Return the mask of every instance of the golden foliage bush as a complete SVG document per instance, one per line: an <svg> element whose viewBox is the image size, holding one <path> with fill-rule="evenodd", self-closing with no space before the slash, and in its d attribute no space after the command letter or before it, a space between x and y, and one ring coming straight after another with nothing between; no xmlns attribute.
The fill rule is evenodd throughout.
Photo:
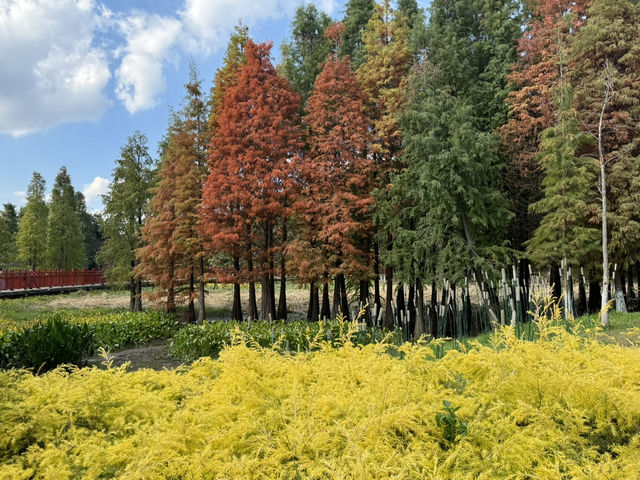
<svg viewBox="0 0 640 480"><path fill-rule="evenodd" d="M466 352L450 351L442 360L433 359L433 344L406 345L391 354L384 345L354 346L347 341L338 349L326 346L314 352L291 355L281 351L236 345L222 351L219 360L204 359L175 371L128 371L124 368L58 369L41 376L18 371L0 372L0 479L293 479L638 479L640 470L640 349L601 344L542 324L540 341L532 342L517 340L509 328L497 335L491 347L476 345ZM467 427L447 439L442 423L444 401L450 402L449 414Z"/></svg>

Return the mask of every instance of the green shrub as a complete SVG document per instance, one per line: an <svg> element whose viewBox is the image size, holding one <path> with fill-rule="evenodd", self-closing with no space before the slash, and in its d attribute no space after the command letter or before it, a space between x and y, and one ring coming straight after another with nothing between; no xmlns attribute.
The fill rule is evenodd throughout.
<svg viewBox="0 0 640 480"><path fill-rule="evenodd" d="M187 362L203 357L217 357L221 350L235 342L244 342L266 348L275 346L290 352L300 352L312 350L315 342L328 341L335 346L341 345L346 335L354 344L365 345L384 341L398 346L401 342L401 335L399 331L388 332L384 330L364 327L355 323L349 323L339 319L326 322L272 322L260 321L248 323L244 322L213 322L200 325L188 325L178 331L173 337L171 343L171 355Z"/></svg>
<svg viewBox="0 0 640 480"><path fill-rule="evenodd" d="M0 367L34 368L43 371L50 370L61 364L80 364L84 358L93 352L93 333L86 324L74 325L65 321L58 315L52 315L46 320L35 325L3 333L0 339Z"/></svg>
<svg viewBox="0 0 640 480"><path fill-rule="evenodd" d="M163 312L153 311L145 312L126 312L108 315L97 321L90 322L89 326L94 336L94 345L96 349L101 347L111 350L118 349L128 345L137 345L149 342L150 340L171 337L179 328L179 323L176 318Z"/></svg>

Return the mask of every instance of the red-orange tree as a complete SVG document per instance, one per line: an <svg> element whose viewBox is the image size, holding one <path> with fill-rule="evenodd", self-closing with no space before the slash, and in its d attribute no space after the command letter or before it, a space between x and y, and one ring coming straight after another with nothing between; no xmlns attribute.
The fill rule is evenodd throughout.
<svg viewBox="0 0 640 480"><path fill-rule="evenodd" d="M276 318L275 297L273 290L273 270L274 256L282 247L278 242L276 229L289 214L295 191L294 170L294 158L302 147L297 110L299 106L299 96L291 91L289 83L277 73L270 60L271 43L257 44L248 39L245 49L246 63L240 71L237 83L225 93L223 107L218 116L218 128L210 146L209 175L205 186L201 213L204 230L217 242L229 234L229 244L225 249L231 256L243 248L249 260L253 260L253 251L257 255L255 269L261 277L262 290L261 319Z"/></svg>
<svg viewBox="0 0 640 480"><path fill-rule="evenodd" d="M326 284L329 275L335 275L340 308L345 315L349 315L345 281L345 274L360 279L370 276L370 256L362 247L362 239L371 234L372 176L373 163L366 153L370 122L364 112L364 101L348 57L339 60L335 55L330 55L316 81L307 105L308 114L304 118L310 129L309 145L310 149L299 167L303 190L294 206L301 219L301 236L291 245L292 261L297 277L304 278L313 284L321 280ZM319 313L316 289L312 297L311 320L317 320ZM328 291L325 287L322 316L328 317ZM339 28L334 27L329 31L341 34Z"/></svg>
<svg viewBox="0 0 640 480"><path fill-rule="evenodd" d="M500 130L507 161L505 173L511 212L515 213L509 232L513 247L521 249L524 242L531 237L539 222L538 218L530 213L529 205L541 199L543 172L537 157L542 132L556 123L556 115L552 93L563 73L561 54L567 50L567 37L575 32L582 24L588 0L537 0L535 4L532 20L518 43L518 59L508 80L514 88L508 96L509 120Z"/></svg>

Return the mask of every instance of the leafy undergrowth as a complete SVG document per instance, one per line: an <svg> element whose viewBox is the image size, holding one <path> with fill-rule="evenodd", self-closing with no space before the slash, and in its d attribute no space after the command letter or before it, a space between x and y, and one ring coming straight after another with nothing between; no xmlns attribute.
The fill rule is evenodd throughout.
<svg viewBox="0 0 640 480"><path fill-rule="evenodd" d="M401 331L397 330L392 332L375 328L367 328L362 324L356 327L351 323L339 318L331 321L317 322L298 321L292 322L281 322L255 321L250 323L233 321L227 322L207 322L201 325L187 325L180 329L171 339L171 355L185 361L192 361L205 356L216 357L223 348L232 344L234 339L245 340L248 344L260 347L275 347L291 352L307 351L318 347L323 340L332 345L340 344L341 338L353 328L350 338L353 343L360 345L375 343L383 343L391 345L398 345L402 343Z"/></svg>
<svg viewBox="0 0 640 480"><path fill-rule="evenodd" d="M241 479L619 479L636 478L640 463L640 349L602 344L593 338L573 335L541 318L539 340L532 342L518 340L509 328L493 337L491 346L475 344L466 352L452 351L434 362L434 344L406 345L390 356L385 345L355 346L344 333L340 349L324 342L314 351L292 355L278 349L265 349L241 343L221 351L219 360L204 359L175 371L140 371L127 373L125 368L59 369L40 376L17 371L0 373L0 479L196 478Z"/></svg>
<svg viewBox="0 0 640 480"><path fill-rule="evenodd" d="M0 327L0 368L21 367L48 370L62 363L80 364L92 351L102 348L116 350L126 346L143 344L155 339L169 338L178 330L179 324L175 317L158 311L136 312L88 311L73 310L44 314L27 322L23 322L19 328Z"/></svg>

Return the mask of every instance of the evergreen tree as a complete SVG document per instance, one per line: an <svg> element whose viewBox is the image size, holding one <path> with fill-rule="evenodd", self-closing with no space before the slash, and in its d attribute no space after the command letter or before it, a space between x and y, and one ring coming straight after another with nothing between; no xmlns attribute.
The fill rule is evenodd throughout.
<svg viewBox="0 0 640 480"><path fill-rule="evenodd" d="M529 207L541 216L541 221L533 236L526 244L530 259L539 267L549 267L553 265L563 265L563 288L565 317L573 313L570 298L567 271L568 266L579 267L587 256L597 251L598 237L598 230L589 223L590 211L589 205L590 191L595 181L595 172L583 161L577 158L577 153L590 143L591 137L580 132L575 112L572 108L569 89L566 85L561 87L557 125L548 128L542 133L540 148L540 160L545 173L543 182L544 194L543 198Z"/></svg>
<svg viewBox="0 0 640 480"><path fill-rule="evenodd" d="M299 5L291 26L291 40L282 44L281 49L281 62L279 70L286 79L291 83L293 90L301 96L303 108L306 103L316 79L329 52L329 41L325 36L325 32L331 23L330 17L324 13L319 11L313 3Z"/></svg>
<svg viewBox="0 0 640 480"><path fill-rule="evenodd" d="M51 201L49 207L47 238L47 262L50 267L68 270L82 268L86 263L85 241L82 231L82 225L77 210L75 192L70 177L67 172L66 167L62 167L55 180L51 195Z"/></svg>
<svg viewBox="0 0 640 480"><path fill-rule="evenodd" d="M113 171L113 178L108 191L102 198L105 206L103 227L104 242L98 254L98 261L106 266L106 276L109 281L118 284L128 283L130 290L130 310L135 311L142 311L142 279L135 279L133 271L138 262L135 255L135 250L141 246L141 230L148 213L152 185L155 172L155 164L149 153L146 136L137 131L127 138L127 143L121 149L120 156L116 161L116 166Z"/></svg>
<svg viewBox="0 0 640 480"><path fill-rule="evenodd" d="M27 202L24 208L24 212L19 221L18 232L16 238L18 253L18 261L23 265L34 269L39 268L43 268L46 264L48 208L45 202L45 180L38 172L34 172L30 183L27 190L26 200Z"/></svg>
<svg viewBox="0 0 640 480"><path fill-rule="evenodd" d="M375 11L375 4L374 0L348 0L345 7L345 13L342 21L346 29L344 33L341 49L341 56L349 55L354 68L358 69L365 59L365 54L362 36L365 28Z"/></svg>
<svg viewBox="0 0 640 480"><path fill-rule="evenodd" d="M91 214L87 211L85 198L82 192L76 192L75 195L76 210L80 220L82 231L85 241L85 250L87 259L86 268L93 269L97 268L96 257L102 243L102 234L100 225L101 221L100 215L96 214Z"/></svg>
<svg viewBox="0 0 640 480"><path fill-rule="evenodd" d="M542 198L542 181L544 174L538 158L538 149L542 132L547 128L554 126L556 121L555 109L552 92L557 86L562 72L567 72L566 59L561 69L560 54L567 51L569 38L582 26L588 0L538 0L535 4L532 18L518 44L518 57L508 78L511 88L507 100L509 111L509 120L499 129L502 140L502 149L506 156L505 185L511 211L515 214L509 226L509 236L512 246L522 250L524 242L530 239L540 220L540 216L528 207Z"/></svg>
<svg viewBox="0 0 640 480"><path fill-rule="evenodd" d="M607 269L609 253L622 270L638 259L640 248L640 215L636 204L640 196L640 184L636 181L640 174L640 70L640 48L637 41L640 34L640 8L635 2L628 0L593 0L587 11L587 22L578 32L571 46L571 57L575 64L572 76L576 85L575 106L583 127L597 139L598 153L598 165L600 169L600 190L602 202L601 218L603 234L603 306L605 305L609 279ZM622 288L621 276L616 274L616 308L622 311L626 310ZM603 315L603 323L609 320Z"/></svg>
<svg viewBox="0 0 640 480"><path fill-rule="evenodd" d="M18 228L18 218L14 204L6 203L0 215L0 268L6 268L15 266L17 258L17 250L16 239Z"/></svg>

